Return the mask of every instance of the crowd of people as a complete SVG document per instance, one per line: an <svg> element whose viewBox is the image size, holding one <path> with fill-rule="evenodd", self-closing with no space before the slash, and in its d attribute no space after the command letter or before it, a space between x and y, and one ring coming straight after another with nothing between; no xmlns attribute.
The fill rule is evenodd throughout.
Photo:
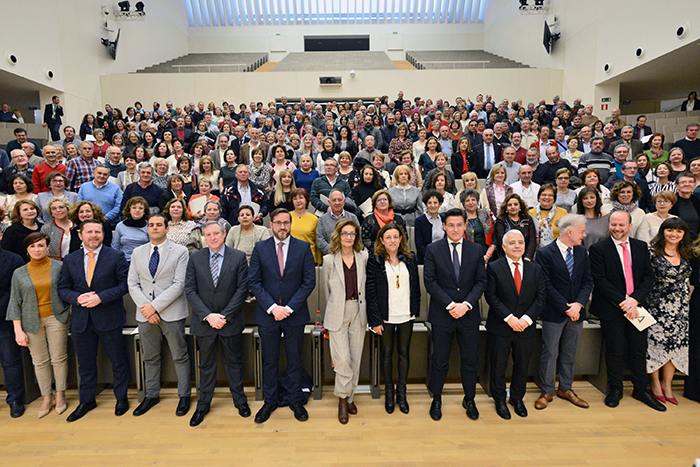
<svg viewBox="0 0 700 467"><path fill-rule="evenodd" d="M67 420L78 420L95 407L97 343L101 340L112 363L117 416L128 412L129 367L121 334L125 321L124 294L132 297L144 351L146 397L133 413L141 416L160 401L160 344L165 335L178 374L179 417L190 412L190 361L185 340L185 321L190 316L200 353L200 388L191 426L200 425L211 406L220 344L234 404L243 418L252 415L242 386L243 303L255 300L255 319L262 340L264 404L254 419L263 424L280 404L289 405L298 421L306 420L301 343L309 315L307 299L315 287L315 265L324 267L325 327L329 332L341 424L358 411L354 402L366 327L380 336L386 412L409 412L406 388L413 321L421 315L419 265L430 301L427 319L432 325L430 417L441 419L441 400L453 337L458 340L467 417L478 419L475 395L481 296L490 304L487 321L490 388L499 417L510 419L509 402L518 416L527 416L524 399L528 365L535 350L535 320L542 321L541 392L534 408L545 409L555 395L579 407L589 407L572 389L574 361L586 311L600 320L605 344L609 389L604 403L615 408L622 397L622 369L626 351L636 399L661 412L667 403L678 404L671 385L676 370L686 375L685 397L700 401L700 335L697 298L689 293L700 277L700 155L699 124L688 124L685 138L664 149L665 136L648 127L642 114L629 126L616 108L606 124L576 98L571 107L556 95L552 103L494 102L490 95L475 100L405 99L401 91L395 99L319 104L310 101L221 105L198 103L145 110L139 102L123 111L106 104L104 112L85 115L79 127L53 128L64 112L57 97L46 108L54 141L40 148L20 127L0 155L0 207L1 259L9 272L0 281L6 319L0 325L0 352L12 417L24 414L20 346L29 346L43 399L38 418L66 411L67 343L69 329L78 358L80 376L79 403ZM287 353L286 379L278 377L282 333ZM514 362L509 400L506 395L506 369L511 354ZM398 379L394 380L393 349L398 353ZM656 322L639 330L640 315Z"/></svg>

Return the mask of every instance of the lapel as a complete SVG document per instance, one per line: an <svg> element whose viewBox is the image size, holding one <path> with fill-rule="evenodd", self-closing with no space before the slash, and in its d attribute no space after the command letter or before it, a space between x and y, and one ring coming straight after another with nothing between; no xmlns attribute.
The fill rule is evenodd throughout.
<svg viewBox="0 0 700 467"><path fill-rule="evenodd" d="M507 257L504 257L504 260L502 264L503 274L507 277L507 281L512 292L516 298L516 304L519 300L520 296L515 285L513 274L511 272L509 264ZM524 270L524 266L521 272L521 277L525 278ZM521 281L521 291L523 284Z"/></svg>
<svg viewBox="0 0 700 467"><path fill-rule="evenodd" d="M454 278L455 284L457 284L459 280L459 277L455 277L452 256L452 247L449 240L446 235L442 240L444 247L442 248L444 259L443 257L444 264L449 265L450 276ZM463 266L464 261L460 261L460 273ZM464 253L463 258L464 260Z"/></svg>
<svg viewBox="0 0 700 467"><path fill-rule="evenodd" d="M217 285L217 287L222 284L222 277L231 269L231 265L233 260L233 253L231 249L224 244L223 250L224 252L224 256L219 276L219 282Z"/></svg>
<svg viewBox="0 0 700 467"><path fill-rule="evenodd" d="M277 277L282 280L282 276L279 270L277 255L277 239L273 236L269 240L270 250L271 248L270 257L273 264L273 268ZM288 250L287 259L288 264L291 254L291 238L290 243ZM288 265L285 262L285 271Z"/></svg>
<svg viewBox="0 0 700 467"><path fill-rule="evenodd" d="M154 280L158 280L159 277L164 270L169 267L168 263L168 259L172 249L172 246L169 240L166 240L159 248L160 257ZM149 255L145 262L147 266L150 261L150 256ZM149 245L149 250L145 250L150 253L150 242ZM148 272L150 276L150 269Z"/></svg>
<svg viewBox="0 0 700 467"><path fill-rule="evenodd" d="M608 253L613 261L615 268L618 274L618 277L622 277L624 283L624 273L618 252L617 247L613 241L611 236L607 238L608 245ZM631 247L630 248L630 256L632 256ZM633 260L633 271L635 262Z"/></svg>
<svg viewBox="0 0 700 467"><path fill-rule="evenodd" d="M341 289L343 292L345 289L344 267L344 263L342 259L342 255L339 253L334 255L334 268L342 286ZM356 256L355 258L356 265L358 262Z"/></svg>
<svg viewBox="0 0 700 467"><path fill-rule="evenodd" d="M569 277L568 268L567 267L566 262L560 251L558 246L555 241L554 249L552 253L555 255L555 264L561 269L561 273L563 278ZM572 252L574 256L574 268L573 275L577 274L576 273L576 251L574 248ZM573 277L569 278L569 283L573 282Z"/></svg>

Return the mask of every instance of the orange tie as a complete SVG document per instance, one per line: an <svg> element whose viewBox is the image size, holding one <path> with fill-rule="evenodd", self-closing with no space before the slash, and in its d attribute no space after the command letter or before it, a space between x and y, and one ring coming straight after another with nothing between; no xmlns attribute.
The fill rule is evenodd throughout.
<svg viewBox="0 0 700 467"><path fill-rule="evenodd" d="M91 283L95 269L96 264L95 259L96 252L88 252L89 259L87 267L87 285L91 287Z"/></svg>

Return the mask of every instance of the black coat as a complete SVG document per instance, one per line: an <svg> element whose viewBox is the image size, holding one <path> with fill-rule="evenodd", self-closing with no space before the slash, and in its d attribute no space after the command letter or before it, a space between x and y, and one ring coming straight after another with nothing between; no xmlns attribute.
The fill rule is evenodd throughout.
<svg viewBox="0 0 700 467"><path fill-rule="evenodd" d="M366 290L368 323L372 328L383 324L389 318L389 295L385 259L371 254L369 257L366 272L367 276L366 281ZM414 259L410 259L399 253L398 257L406 266L409 272L410 290L410 314L414 317L418 317L420 313L420 303L421 299L420 284L420 280L418 272L418 267Z"/></svg>

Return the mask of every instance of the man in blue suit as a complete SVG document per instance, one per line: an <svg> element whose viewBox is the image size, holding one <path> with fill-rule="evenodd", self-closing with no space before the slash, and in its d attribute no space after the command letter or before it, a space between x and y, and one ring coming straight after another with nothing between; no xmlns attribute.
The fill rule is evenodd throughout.
<svg viewBox="0 0 700 467"><path fill-rule="evenodd" d="M590 265L587 251L581 244L585 234L585 216L570 214L563 217L559 222L559 236L556 241L539 250L534 261L541 266L546 287L547 299L541 315L542 323L542 350L540 368L540 374L542 394L535 403L535 409L542 410L552 401L555 390L555 372L559 372L559 388L556 392L557 397L568 400L577 407L588 408L590 404L578 397L572 388L576 352L582 332L586 305L593 287Z"/></svg>
<svg viewBox="0 0 700 467"><path fill-rule="evenodd" d="M123 304L123 296L129 291L127 282L129 266L123 253L103 245L104 233L102 223L94 220L88 220L81 223L79 235L83 245L82 249L68 255L64 258L58 287L59 297L72 305L71 334L78 359L80 381L79 394L79 405L66 420L70 422L78 420L96 407L97 363L98 340L102 341L104 349L112 364L114 393L117 400L114 414L120 416L127 412L129 408L127 393L130 375L122 331L125 320L125 310Z"/></svg>
<svg viewBox="0 0 700 467"><path fill-rule="evenodd" d="M11 282L14 271L25 265L24 261L19 255L0 248L0 270L4 272L0 277L0 361L4 374L4 383L7 394L6 401L10 407L10 414L12 418L17 418L23 415L25 410L23 400L25 392L21 352L20 348L16 342L12 322L5 319L11 291Z"/></svg>
<svg viewBox="0 0 700 467"><path fill-rule="evenodd" d="M287 362L287 375L290 381L289 394L290 408L298 421L308 420L308 414L303 405L304 397L301 391L303 368L301 349L305 324L310 320L307 299L315 287L315 265L309 243L290 237L291 215L286 209L280 208L271 213L271 226L274 236L256 244L251 257L249 270L250 276L250 288L257 300L255 312L255 321L259 328L262 348L263 368L263 392L265 401L255 418L255 423L264 423L278 406L278 394L280 339L284 333Z"/></svg>

